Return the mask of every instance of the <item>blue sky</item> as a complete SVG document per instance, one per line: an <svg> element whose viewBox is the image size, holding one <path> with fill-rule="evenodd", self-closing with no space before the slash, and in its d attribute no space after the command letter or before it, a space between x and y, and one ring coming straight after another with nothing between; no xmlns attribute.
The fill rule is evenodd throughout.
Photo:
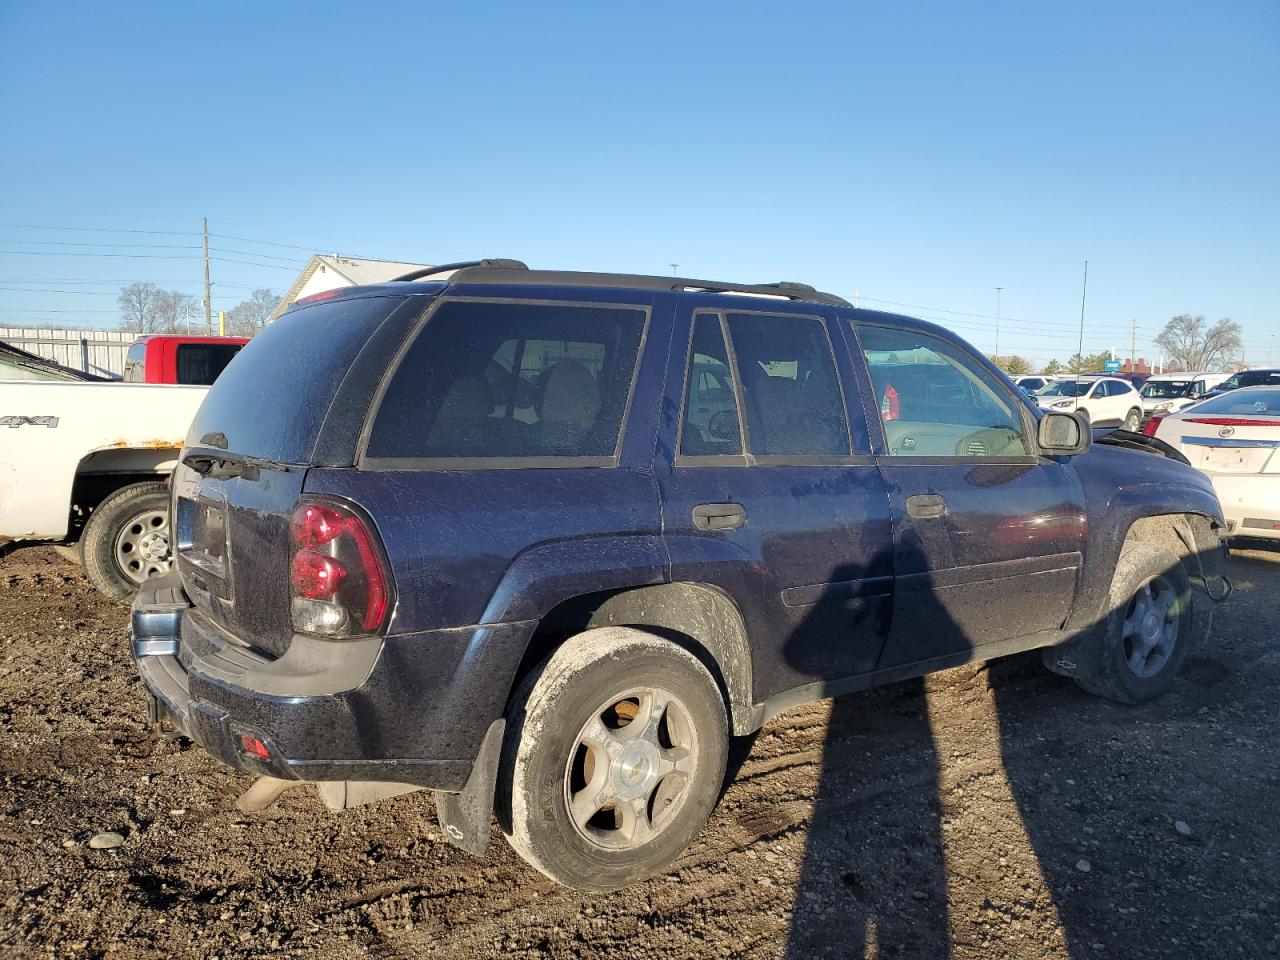
<svg viewBox="0 0 1280 960"><path fill-rule="evenodd" d="M0 0L0 320L113 325L119 282L142 279L199 293L199 217L211 221L216 307L230 307L256 286L286 287L311 250L430 262L481 256L515 256L535 266L681 274L740 280L799 279L873 305L943 320L988 352L994 345L995 286L1003 286L1001 347L1041 362L1075 352L1083 260L1091 261L1085 351L1126 346L1136 318L1140 355L1153 356L1151 337L1177 312L1231 317L1244 325L1247 359L1280 362L1280 210L1280 5L1273 1L1193 3L432 4L55 4Z"/></svg>

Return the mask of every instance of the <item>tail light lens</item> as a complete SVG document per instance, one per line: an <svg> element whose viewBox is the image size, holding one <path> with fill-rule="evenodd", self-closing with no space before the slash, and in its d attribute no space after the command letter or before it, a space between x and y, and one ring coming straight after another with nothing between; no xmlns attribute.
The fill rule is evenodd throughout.
<svg viewBox="0 0 1280 960"><path fill-rule="evenodd" d="M292 517L292 553L290 565L291 607L294 630L338 639L374 635L384 629L391 610L390 582L382 550L368 521L346 505L308 500L298 505Z"/></svg>
<svg viewBox="0 0 1280 960"><path fill-rule="evenodd" d="M1155 413L1142 423L1141 430L1142 434L1149 437L1154 437L1162 419L1168 415L1165 413Z"/></svg>

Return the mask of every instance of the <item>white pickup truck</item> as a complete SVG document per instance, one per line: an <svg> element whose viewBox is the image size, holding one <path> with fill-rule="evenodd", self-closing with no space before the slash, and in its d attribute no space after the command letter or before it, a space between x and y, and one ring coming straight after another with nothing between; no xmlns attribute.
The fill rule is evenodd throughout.
<svg viewBox="0 0 1280 960"><path fill-rule="evenodd" d="M39 381L0 382L0 556L23 545L55 544L73 552L96 587L114 600L127 601L149 575L167 570L170 563L167 478L175 465L189 426L209 387L203 386Z"/></svg>

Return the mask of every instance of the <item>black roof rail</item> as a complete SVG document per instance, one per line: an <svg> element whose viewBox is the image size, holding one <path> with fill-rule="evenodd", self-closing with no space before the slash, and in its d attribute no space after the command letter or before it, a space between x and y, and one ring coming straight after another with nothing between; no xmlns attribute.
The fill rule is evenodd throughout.
<svg viewBox="0 0 1280 960"><path fill-rule="evenodd" d="M487 259L449 263L426 267L393 278L392 282L413 281L441 273L476 267L522 270L527 271L529 266L519 260L491 258Z"/></svg>
<svg viewBox="0 0 1280 960"><path fill-rule="evenodd" d="M397 279L408 280L451 270L455 271L450 278L451 283L553 285L628 288L655 290L745 294L772 297L837 306L852 306L847 300L836 295L819 291L809 285L791 281L757 284L721 282L668 276L569 271L531 270L521 261L490 259L467 263L443 265L409 274Z"/></svg>

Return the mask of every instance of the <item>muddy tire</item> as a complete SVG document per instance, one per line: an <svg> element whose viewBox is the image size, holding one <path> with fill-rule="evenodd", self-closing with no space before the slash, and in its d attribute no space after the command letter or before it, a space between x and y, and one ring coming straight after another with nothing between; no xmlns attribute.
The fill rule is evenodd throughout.
<svg viewBox="0 0 1280 960"><path fill-rule="evenodd" d="M703 827L718 799L726 767L728 732L725 704L715 680L696 657L672 643L640 630L612 626L573 636L519 686L510 708L496 798L497 817L512 847L535 868L558 883L578 890L600 892L614 890L668 869Z"/></svg>
<svg viewBox="0 0 1280 960"><path fill-rule="evenodd" d="M114 492L94 510L85 526L80 542L84 572L97 590L110 599L128 605L146 577L167 571L171 563L168 516L169 496L165 483L151 481L128 485Z"/></svg>
<svg viewBox="0 0 1280 960"><path fill-rule="evenodd" d="M1136 704L1160 696L1170 688L1196 637L1196 605L1188 577L1178 556L1164 547L1133 541L1125 547L1115 570L1109 601L1109 612L1095 634L1073 652L1077 665L1073 675L1079 685L1088 692L1123 703Z"/></svg>

